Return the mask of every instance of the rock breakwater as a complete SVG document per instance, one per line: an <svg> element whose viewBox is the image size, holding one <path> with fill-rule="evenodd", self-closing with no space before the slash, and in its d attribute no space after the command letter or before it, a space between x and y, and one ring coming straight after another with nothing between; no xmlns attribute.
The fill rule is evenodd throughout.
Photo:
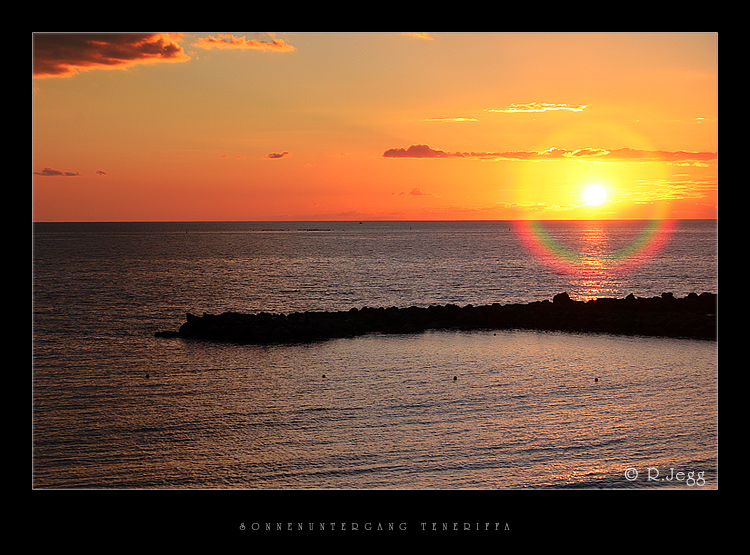
<svg viewBox="0 0 750 555"><path fill-rule="evenodd" d="M467 305L462 307L453 304L402 308L353 308L347 311L297 312L289 314L266 313L248 314L228 312L216 315L204 313L201 317L187 313L187 321L176 331L159 331L155 336L262 344L305 342L378 333L394 334L417 333L429 330L492 330L525 329L695 338L715 340L717 336L717 295L713 293L691 294L679 299L667 292L658 297L638 298L631 294L622 299L602 298L585 301L572 300L567 293L559 293L549 300L520 304Z"/></svg>

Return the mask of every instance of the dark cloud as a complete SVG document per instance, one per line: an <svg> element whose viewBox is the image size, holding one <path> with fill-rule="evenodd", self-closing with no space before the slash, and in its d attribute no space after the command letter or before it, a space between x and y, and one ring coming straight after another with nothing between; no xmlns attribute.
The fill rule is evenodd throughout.
<svg viewBox="0 0 750 555"><path fill-rule="evenodd" d="M269 159L278 159L289 155L290 154L287 150L283 152L279 153L271 153L269 154L264 158Z"/></svg>
<svg viewBox="0 0 750 555"><path fill-rule="evenodd" d="M446 158L456 156L443 151L433 149L425 145L412 145L406 149L402 148L393 148L386 151L383 155L385 157L397 157L420 158Z"/></svg>
<svg viewBox="0 0 750 555"><path fill-rule="evenodd" d="M38 33L33 35L33 71L35 77L61 77L74 75L83 70L123 68L138 63L148 62L183 61L190 59L177 42L181 35L162 33L135 34L131 33Z"/></svg>
<svg viewBox="0 0 750 555"><path fill-rule="evenodd" d="M33 172L34 175L45 176L56 176L71 177L80 176L79 172L71 172L65 171L55 170L51 168L46 168L42 171L38 172Z"/></svg>

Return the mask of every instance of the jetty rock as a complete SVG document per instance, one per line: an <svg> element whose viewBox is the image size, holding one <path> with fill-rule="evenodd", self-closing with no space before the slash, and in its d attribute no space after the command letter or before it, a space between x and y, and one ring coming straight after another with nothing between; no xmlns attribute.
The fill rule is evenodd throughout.
<svg viewBox="0 0 750 555"><path fill-rule="evenodd" d="M393 334L417 333L429 330L502 330L517 329L675 337L717 340L717 293L691 293L680 299L669 292L656 297L638 298L631 294L624 298L599 298L586 301L573 300L565 291L554 296L552 300L535 301L525 304L494 304L482 306L433 305L428 307L352 308L347 311L296 312L288 314L262 312L255 314L228 312L198 316L189 313L178 331L159 331L155 336L262 344L305 342L351 337L374 333Z"/></svg>

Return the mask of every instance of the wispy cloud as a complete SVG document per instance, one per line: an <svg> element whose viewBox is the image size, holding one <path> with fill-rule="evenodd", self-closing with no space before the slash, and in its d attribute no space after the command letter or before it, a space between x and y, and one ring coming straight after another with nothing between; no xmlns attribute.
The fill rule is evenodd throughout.
<svg viewBox="0 0 750 555"><path fill-rule="evenodd" d="M403 33L404 35L424 40L434 40L434 39L429 33L419 32L406 32L408 33Z"/></svg>
<svg viewBox="0 0 750 555"><path fill-rule="evenodd" d="M285 157L290 155L291 154L287 151L283 151L285 152L276 153L278 152L270 153L264 157L267 159L277 159Z"/></svg>
<svg viewBox="0 0 750 555"><path fill-rule="evenodd" d="M678 163L685 162L713 161L717 159L717 152L701 152L679 151L665 151L661 150L651 151L627 148L622 148L609 151L606 157L610 159L627 160L658 160Z"/></svg>
<svg viewBox="0 0 750 555"><path fill-rule="evenodd" d="M270 36L270 40L248 39L244 36L236 37L231 34L219 34L215 36L209 36L200 38L193 43L193 46L205 49L246 49L281 52L288 52L296 50L295 47L287 43L282 39L277 39Z"/></svg>
<svg viewBox="0 0 750 555"><path fill-rule="evenodd" d="M84 71L95 69L125 69L136 64L162 62L183 62L190 59L178 43L182 34L164 33L133 34L129 33L39 33L33 35L33 73L36 78L69 77Z"/></svg>
<svg viewBox="0 0 750 555"><path fill-rule="evenodd" d="M587 105L581 104L566 104L544 103L532 102L523 104L512 104L503 108L494 109L490 108L484 109L484 112L495 113L536 113L550 111L565 111L580 112L587 108ZM428 118L424 121L449 122L479 121L476 117L453 117L449 118Z"/></svg>
<svg viewBox="0 0 750 555"><path fill-rule="evenodd" d="M471 117L454 117L450 118L428 118L424 121L443 122L474 122L478 121L477 118Z"/></svg>
<svg viewBox="0 0 750 555"><path fill-rule="evenodd" d="M421 144L416 144L405 148L392 148L385 151L382 156L393 158L454 158L496 160L538 160L585 159L608 161L661 161L675 163L696 163L713 161L717 159L717 152L660 151L650 151L627 148L614 149L594 148L584 148L572 150L555 147L542 151L471 152L455 152L451 153Z"/></svg>
<svg viewBox="0 0 750 555"><path fill-rule="evenodd" d="M645 203L663 200L679 200L705 197L715 193L718 185L714 179L682 180L663 180L642 180L628 191L621 191L619 195L621 199L630 200L637 203Z"/></svg>
<svg viewBox="0 0 750 555"><path fill-rule="evenodd" d="M582 111L588 106L583 104L568 104L548 103L530 102L532 103L512 104L503 108L495 109L487 109L488 112L512 113L521 112L534 112L557 111L564 110L578 112Z"/></svg>

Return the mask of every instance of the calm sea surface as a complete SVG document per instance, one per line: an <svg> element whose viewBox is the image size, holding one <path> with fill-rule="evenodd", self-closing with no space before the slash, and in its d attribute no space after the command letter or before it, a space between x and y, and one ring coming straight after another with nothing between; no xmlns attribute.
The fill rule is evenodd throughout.
<svg viewBox="0 0 750 555"><path fill-rule="evenodd" d="M691 340L521 331L431 332L413 335L377 335L297 345L252 346L156 338L155 331L179 328L187 313L278 312L440 304L503 304L547 299L564 290L577 299L717 291L717 230L715 221L679 221L665 245L630 272L607 272L615 253L631 255L643 234L644 222L547 222L544 233L569 251L582 252L585 275L566 274L534 257L512 222L308 222L35 224L33 230L32 486L36 488L311 489L717 488L717 342Z"/></svg>

